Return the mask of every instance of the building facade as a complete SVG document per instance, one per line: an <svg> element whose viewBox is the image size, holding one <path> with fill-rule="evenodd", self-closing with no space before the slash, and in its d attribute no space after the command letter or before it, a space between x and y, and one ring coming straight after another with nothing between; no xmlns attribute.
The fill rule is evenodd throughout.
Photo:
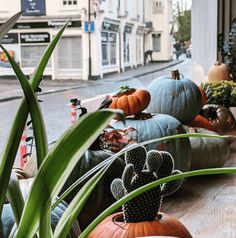
<svg viewBox="0 0 236 238"><path fill-rule="evenodd" d="M218 44L217 40L219 34L224 33L226 41L228 39L228 35L233 20L236 16L236 1L232 0L192 0L192 57L194 62L201 66L206 76L211 65L213 65L216 61L221 59L218 50Z"/></svg>
<svg viewBox="0 0 236 238"><path fill-rule="evenodd" d="M9 51L21 67L26 75L31 74L43 52L56 34L61 26L70 18L71 20L55 50L46 68L44 75L51 77L53 79L93 79L102 78L104 74L115 72L121 72L129 68L137 67L146 63L150 60L157 61L172 60L172 47L170 43L172 39L170 24L172 16L172 11L171 0L134 0L130 1L124 0L61 0L57 1L41 0L15 0L9 1L5 0L1 0L0 13L0 23L3 22L10 16L23 9L24 11L23 15L1 42ZM0 57L0 75L13 75L13 72L6 57ZM148 51L153 54L145 54Z"/></svg>

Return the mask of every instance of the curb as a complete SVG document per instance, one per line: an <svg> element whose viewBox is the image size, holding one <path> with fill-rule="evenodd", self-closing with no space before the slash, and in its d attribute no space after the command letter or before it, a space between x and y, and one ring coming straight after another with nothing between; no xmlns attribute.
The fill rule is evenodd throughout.
<svg viewBox="0 0 236 238"><path fill-rule="evenodd" d="M177 62L175 62L166 66L145 72L132 75L133 76L127 76L121 79L117 80L117 82L127 81L131 79L141 77L145 75L150 74L152 73L161 71L179 64L183 62L185 60L180 60ZM69 88L68 88L52 90L46 91L39 94L39 96L41 95L52 94L56 93L61 92L72 90L80 88L82 88L82 86L73 86ZM20 96L15 96L4 98L0 98L0 102L4 102L14 100L20 99L24 96L18 95ZM106 81L101 81L97 80L99 81L94 84L98 85L96 84L101 84ZM86 87L85 85L84 87Z"/></svg>
<svg viewBox="0 0 236 238"><path fill-rule="evenodd" d="M137 77L141 77L146 75L149 74L161 71L174 66L179 64L183 62L185 60L180 60L177 62L172 63L174 64L170 64L168 65L157 69L151 70L150 71L134 75L125 77L125 78L118 80L117 81L119 82L126 81L133 78Z"/></svg>

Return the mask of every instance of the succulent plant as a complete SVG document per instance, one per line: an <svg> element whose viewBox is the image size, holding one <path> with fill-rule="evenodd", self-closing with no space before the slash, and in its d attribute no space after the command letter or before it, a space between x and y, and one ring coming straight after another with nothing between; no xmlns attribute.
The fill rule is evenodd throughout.
<svg viewBox="0 0 236 238"><path fill-rule="evenodd" d="M208 82L204 84L202 84L202 86L206 94L206 99L207 97L206 103L209 104L216 104L221 105L227 107L236 105L236 82L232 81L231 81L221 80L223 81L213 82Z"/></svg>
<svg viewBox="0 0 236 238"><path fill-rule="evenodd" d="M139 146L125 153L125 159L126 165L121 179L118 178L114 179L111 185L111 191L113 195L117 200L121 198L130 192L144 185L170 175L182 173L178 170L174 170L174 161L170 153L163 151L152 150L147 152L145 147ZM156 187L138 196L126 203L122 207L123 211L124 221L128 223L132 222L151 221L158 219L157 214L160 209L163 197L169 195L173 193L179 188L182 183L182 180L178 180L176 181L167 183Z"/></svg>

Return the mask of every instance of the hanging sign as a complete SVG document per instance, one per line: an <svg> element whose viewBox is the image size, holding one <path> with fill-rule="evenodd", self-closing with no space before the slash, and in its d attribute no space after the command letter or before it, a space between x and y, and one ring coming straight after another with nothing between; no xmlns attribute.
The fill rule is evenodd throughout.
<svg viewBox="0 0 236 238"><path fill-rule="evenodd" d="M32 16L45 15L45 0L21 0L21 9L24 11L22 15L27 16Z"/></svg>

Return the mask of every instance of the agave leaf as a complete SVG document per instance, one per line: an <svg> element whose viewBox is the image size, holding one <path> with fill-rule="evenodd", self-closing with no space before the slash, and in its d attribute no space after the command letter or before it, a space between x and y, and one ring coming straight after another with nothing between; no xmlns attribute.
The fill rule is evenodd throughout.
<svg viewBox="0 0 236 238"><path fill-rule="evenodd" d="M23 12L24 11L21 11L19 12L14 15L4 23L0 26L0 41L12 28Z"/></svg>
<svg viewBox="0 0 236 238"><path fill-rule="evenodd" d="M47 204L56 199L56 197L76 164L83 154L110 121L115 114L115 111L107 110L102 110L83 116L80 121L79 121L69 128L65 134L59 139L51 151L47 155L39 169L38 174L34 181L27 201L23 212L16 236L16 238L31 237L34 235L38 228L41 212Z"/></svg>
<svg viewBox="0 0 236 238"><path fill-rule="evenodd" d="M23 73L18 65L12 58L6 49L1 45L0 46L4 52L7 56L10 63L15 73L19 80L25 96L30 113L33 126L33 130L35 138L36 145L37 161L38 167L41 164L48 151L48 143L46 133L45 125L40 107L34 92L29 82L26 77ZM26 141L28 141L33 138L29 137L28 137Z"/></svg>
<svg viewBox="0 0 236 238"><path fill-rule="evenodd" d="M156 181L145 185L133 191L113 204L99 215L81 234L78 238L86 238L90 233L101 221L114 212L121 206L134 198L139 195L151 189L164 183L165 183L185 178L189 177L205 175L223 174L227 174L232 173L236 174L236 167L231 167L233 168L221 168L207 169L197 170L169 176Z"/></svg>
<svg viewBox="0 0 236 238"><path fill-rule="evenodd" d="M22 193L20 188L19 181L14 171L13 173L12 171L11 175L7 192L7 198L11 205L15 220L17 225L18 225L20 220L24 205L24 201Z"/></svg>
<svg viewBox="0 0 236 238"><path fill-rule="evenodd" d="M20 105L14 120L3 153L0 166L0 185L1 189L0 198L0 213L1 215L2 208L4 201L11 172L17 152L19 145L21 137L28 115L28 109L27 104L25 99L23 99ZM35 91L39 85L40 81L41 81L43 72L47 64L48 60L61 36L68 24L68 21L61 30L57 34L46 50L31 80L31 85Z"/></svg>

